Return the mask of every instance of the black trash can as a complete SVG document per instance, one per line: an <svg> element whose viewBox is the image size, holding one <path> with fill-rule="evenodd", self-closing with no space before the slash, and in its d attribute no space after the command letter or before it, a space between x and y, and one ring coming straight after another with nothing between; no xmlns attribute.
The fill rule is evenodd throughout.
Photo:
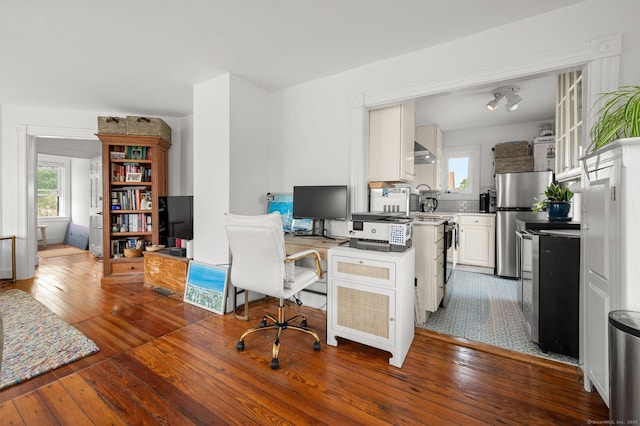
<svg viewBox="0 0 640 426"><path fill-rule="evenodd" d="M640 312L626 311L611 311L609 315L609 366L610 396L609 407L611 420L625 424L638 424L629 422L640 422Z"/></svg>

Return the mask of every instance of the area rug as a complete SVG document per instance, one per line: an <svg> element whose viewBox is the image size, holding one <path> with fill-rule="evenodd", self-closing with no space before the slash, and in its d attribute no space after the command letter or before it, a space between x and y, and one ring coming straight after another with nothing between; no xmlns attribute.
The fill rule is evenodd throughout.
<svg viewBox="0 0 640 426"><path fill-rule="evenodd" d="M42 257L47 258L62 256L78 254L87 253L87 250L83 250L78 248L72 247L68 247L66 248L54 249L38 251L38 255Z"/></svg>
<svg viewBox="0 0 640 426"><path fill-rule="evenodd" d="M0 314L2 318L4 329L4 347L0 378L0 389L22 382L82 358L98 351L98 346L79 331L70 325L28 294L18 289L13 289L0 294Z"/></svg>
<svg viewBox="0 0 640 426"><path fill-rule="evenodd" d="M446 308L440 308L430 316L423 328L469 340L477 341L527 354L575 365L579 362L571 357L560 354L542 352L538 346L531 342L524 317L517 300L517 281L490 275L456 269L446 286Z"/></svg>

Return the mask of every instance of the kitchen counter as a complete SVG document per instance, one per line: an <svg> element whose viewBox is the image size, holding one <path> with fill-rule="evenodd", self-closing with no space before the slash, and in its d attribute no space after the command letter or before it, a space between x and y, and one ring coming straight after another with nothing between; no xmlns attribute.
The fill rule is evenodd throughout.
<svg viewBox="0 0 640 426"><path fill-rule="evenodd" d="M580 229L580 221L566 221L529 219L525 220L520 219L516 219L516 224L519 229L528 229L532 230L537 231L545 229Z"/></svg>
<svg viewBox="0 0 640 426"><path fill-rule="evenodd" d="M458 218L461 216L495 216L495 213L467 212L435 212L431 213L425 212L417 212L410 215L414 220L413 225L439 225L446 222L458 222Z"/></svg>

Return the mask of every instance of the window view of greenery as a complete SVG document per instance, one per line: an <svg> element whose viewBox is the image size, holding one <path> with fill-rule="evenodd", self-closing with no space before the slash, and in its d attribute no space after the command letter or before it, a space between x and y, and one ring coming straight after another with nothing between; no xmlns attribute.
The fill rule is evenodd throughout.
<svg viewBox="0 0 640 426"><path fill-rule="evenodd" d="M55 217L60 215L60 185L61 169L57 167L39 165L37 172L37 213L38 217Z"/></svg>
<svg viewBox="0 0 640 426"><path fill-rule="evenodd" d="M449 191L462 192L467 192L469 189L469 159L468 155L463 157L450 157L448 164L448 179L447 188Z"/></svg>

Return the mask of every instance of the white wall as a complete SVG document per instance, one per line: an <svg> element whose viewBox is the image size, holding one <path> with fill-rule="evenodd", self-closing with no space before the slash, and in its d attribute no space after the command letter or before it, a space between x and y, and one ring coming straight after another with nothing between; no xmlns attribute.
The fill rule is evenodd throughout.
<svg viewBox="0 0 640 426"><path fill-rule="evenodd" d="M231 114L230 189L230 212L237 214L264 214L267 209L266 193L271 191L268 177L271 163L270 156L271 151L269 141L268 94L267 92L236 76L231 76Z"/></svg>
<svg viewBox="0 0 640 426"><path fill-rule="evenodd" d="M194 147L193 152L194 190L194 222L193 259L212 264L228 264L228 246L224 229L225 213L229 212L230 194L230 74L224 75L194 86L194 106L193 125Z"/></svg>
<svg viewBox="0 0 640 426"><path fill-rule="evenodd" d="M623 41L621 67L621 83L637 84L637 70L640 65L640 29L634 19L640 12L640 3L633 0L618 0L615 8L606 0L589 0L579 4L434 47L371 64L332 76L282 90L272 95L273 118L272 123L273 152L271 174L274 190L286 190L296 183L331 183L348 182L350 173L349 150L350 134L358 129L349 120L353 105L349 102L358 102L358 96L362 96L362 104L371 105L368 99L385 99L385 94L402 92L404 87L420 82L434 87L458 82L460 89L479 75L485 75L485 79L499 82L521 75L508 75L509 68L520 61L530 61L538 55L560 49L572 50L574 46L586 43L600 36L623 32Z"/></svg>
<svg viewBox="0 0 640 426"><path fill-rule="evenodd" d="M71 158L71 223L89 228L90 182L89 176L90 160L78 158Z"/></svg>
<svg viewBox="0 0 640 426"><path fill-rule="evenodd" d="M457 131L448 131L443 134L444 145L447 147L457 146L476 145L480 145L480 190L495 186L495 180L493 176L493 153L492 148L499 143L515 141L525 141L532 142L535 137L539 136L539 122L533 123L525 123L500 126L471 129L465 129ZM554 122L554 117L543 122ZM443 194L443 200L447 196Z"/></svg>

